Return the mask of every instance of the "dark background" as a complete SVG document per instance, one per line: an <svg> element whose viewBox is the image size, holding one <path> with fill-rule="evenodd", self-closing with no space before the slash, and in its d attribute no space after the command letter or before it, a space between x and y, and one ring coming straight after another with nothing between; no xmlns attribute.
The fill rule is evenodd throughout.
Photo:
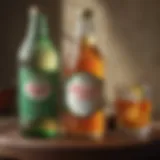
<svg viewBox="0 0 160 160"><path fill-rule="evenodd" d="M37 5L48 15L50 30L51 37L53 40L55 45L59 48L60 44L61 22L61 1L59 0L2 0L0 6L0 17L1 21L0 26L0 52L1 50L0 59L1 59L0 64L0 88L9 87L7 86L12 85L17 82L16 81L16 77L15 77L17 70L16 72L17 62L17 51L23 40L25 33L27 25L27 11L28 7L32 4L36 4Z"/></svg>

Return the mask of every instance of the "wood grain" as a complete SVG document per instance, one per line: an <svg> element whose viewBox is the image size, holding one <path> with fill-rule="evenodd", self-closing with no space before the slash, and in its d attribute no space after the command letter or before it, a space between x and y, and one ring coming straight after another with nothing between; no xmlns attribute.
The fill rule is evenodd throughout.
<svg viewBox="0 0 160 160"><path fill-rule="evenodd" d="M81 150L108 149L108 150L128 147L139 146L143 145L148 144L155 140L160 140L160 122L157 122L153 123L152 127L152 131L150 135L145 139L137 139L130 136L127 136L117 131L115 131L111 133L108 132L104 139L96 142L97 141L82 140L64 139L64 138L52 140L50 139L46 140L34 139L24 139L24 138L20 136L17 125L17 120L15 118L11 118L1 121L4 125L0 125L0 155L15 158L25 159L27 155L28 159L32 158L30 157L35 158L37 155L40 159L45 156L43 155L48 155L52 154L52 157L55 153L58 157L62 156L60 153L61 151L66 152L74 150Z"/></svg>

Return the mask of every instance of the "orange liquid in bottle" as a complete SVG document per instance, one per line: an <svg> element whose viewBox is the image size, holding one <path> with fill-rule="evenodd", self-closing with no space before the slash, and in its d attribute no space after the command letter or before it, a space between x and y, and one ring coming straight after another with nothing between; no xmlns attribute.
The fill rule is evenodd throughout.
<svg viewBox="0 0 160 160"><path fill-rule="evenodd" d="M104 135L105 127L105 117L103 109L101 109L97 111L90 116L85 118L79 118L69 113L65 113L63 121L64 120L63 124L68 133L72 135L79 135L86 136L100 137ZM68 75L68 76L76 72L86 72L91 74L95 76L99 79L103 80L104 78L104 70L103 61L98 50L97 49L95 45L90 44L89 39L84 39L82 40L80 56L78 61L77 66L74 71L66 71Z"/></svg>
<svg viewBox="0 0 160 160"><path fill-rule="evenodd" d="M98 78L102 80L104 79L104 69L102 57L101 57L99 52L95 45L91 44L89 39L85 38L82 41L81 50L81 54L77 67L77 71L80 72L85 72L83 71L90 73ZM85 131L92 134L92 133L98 136L99 135L103 134L104 130L104 120L105 122L104 115L104 111L102 110L95 112L91 117L83 120L79 120L80 128L78 129L82 132Z"/></svg>

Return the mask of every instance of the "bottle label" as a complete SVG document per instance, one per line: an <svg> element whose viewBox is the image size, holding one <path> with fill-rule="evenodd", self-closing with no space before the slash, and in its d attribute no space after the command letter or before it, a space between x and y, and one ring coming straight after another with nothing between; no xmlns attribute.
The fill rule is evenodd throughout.
<svg viewBox="0 0 160 160"><path fill-rule="evenodd" d="M35 100L43 100L47 98L51 93L51 87L48 81L41 79L37 79L39 80L32 80L28 82L25 84L24 85L24 91L29 98Z"/></svg>
<svg viewBox="0 0 160 160"><path fill-rule="evenodd" d="M53 118L57 116L56 108L57 103L56 90L57 90L56 86L57 80L58 80L57 75L47 74L40 74L35 71L35 70L28 68L20 68L19 73L19 81L20 79L19 86L19 94L18 99L19 105L19 109L20 123L24 126L30 126L30 125L39 123L42 120L47 118L48 117L53 117Z"/></svg>
<svg viewBox="0 0 160 160"><path fill-rule="evenodd" d="M85 117L90 115L102 106L102 84L101 80L100 80L94 76L87 73L77 73L70 78L68 79L65 90L65 100L67 107L70 112L76 116L81 117Z"/></svg>

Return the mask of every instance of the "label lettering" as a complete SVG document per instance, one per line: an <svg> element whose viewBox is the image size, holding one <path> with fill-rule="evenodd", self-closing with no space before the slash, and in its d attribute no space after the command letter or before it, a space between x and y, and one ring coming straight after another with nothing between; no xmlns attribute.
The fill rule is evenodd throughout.
<svg viewBox="0 0 160 160"><path fill-rule="evenodd" d="M65 98L66 104L68 108L73 114L77 116L84 117L89 115L100 107L102 106L100 106L102 99L102 92L101 81L99 80L95 77L89 74L85 73L77 73L77 74L71 77L68 81L66 85L65 96Z"/></svg>

